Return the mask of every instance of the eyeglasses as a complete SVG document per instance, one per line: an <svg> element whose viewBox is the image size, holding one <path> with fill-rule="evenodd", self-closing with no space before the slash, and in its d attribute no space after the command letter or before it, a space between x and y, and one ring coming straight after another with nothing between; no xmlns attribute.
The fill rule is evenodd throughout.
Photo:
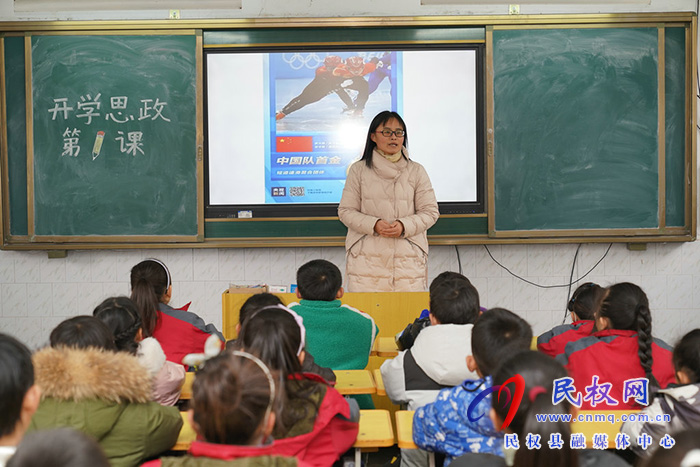
<svg viewBox="0 0 700 467"><path fill-rule="evenodd" d="M397 138L405 137L405 131L400 129L398 130L393 131L387 128L386 128L381 131L377 131L377 133L381 133L381 134L386 137L391 137L393 133Z"/></svg>

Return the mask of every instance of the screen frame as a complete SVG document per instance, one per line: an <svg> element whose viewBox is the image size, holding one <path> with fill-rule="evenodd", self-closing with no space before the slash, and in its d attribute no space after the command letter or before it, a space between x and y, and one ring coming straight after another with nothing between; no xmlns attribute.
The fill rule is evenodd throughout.
<svg viewBox="0 0 700 467"><path fill-rule="evenodd" d="M207 84L208 57L213 54L232 54L299 52L387 51L474 50L476 57L476 75L475 79L476 93L476 201L471 202L465 201L438 202L440 215L461 215L484 214L486 209L485 190L485 124L486 120L485 105L485 43L462 43L458 44L437 42L428 44L405 43L386 45L380 43L344 46L315 44L311 46L252 46L243 48L233 47L219 47L205 48L203 56L203 114L204 124L203 133L204 175L204 214L207 219L286 218L296 219L309 218L337 218L338 203L315 204L311 203L287 204L221 204L211 205L210 200L210 183L208 101L209 97Z"/></svg>

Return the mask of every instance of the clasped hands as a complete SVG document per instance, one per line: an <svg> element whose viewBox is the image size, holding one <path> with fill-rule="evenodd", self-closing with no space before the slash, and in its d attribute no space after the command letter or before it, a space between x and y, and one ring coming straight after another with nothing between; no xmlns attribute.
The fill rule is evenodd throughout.
<svg viewBox="0 0 700 467"><path fill-rule="evenodd" d="M374 230L377 234L384 237L397 238L403 234L404 230L404 226L400 221L396 220L391 223L381 219L375 223Z"/></svg>

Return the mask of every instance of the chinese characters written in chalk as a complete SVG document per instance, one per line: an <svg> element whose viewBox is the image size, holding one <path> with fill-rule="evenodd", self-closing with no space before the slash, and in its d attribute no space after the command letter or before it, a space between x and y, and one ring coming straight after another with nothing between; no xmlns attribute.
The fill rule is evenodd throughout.
<svg viewBox="0 0 700 467"><path fill-rule="evenodd" d="M109 98L109 108L103 109L102 96L100 92L94 96L90 94L81 95L76 102L69 102L67 97L53 98L53 107L48 109L52 121L62 120L69 121L74 118L83 125L88 126L93 124L98 125L102 118L106 121L110 121L125 125L124 130L120 130L110 136L112 140L119 142L119 149L121 153L134 156L144 153L144 135L140 128L129 127L143 120L160 120L167 123L172 122L165 111L168 103L157 98L153 99L149 98L136 100L137 104L133 106L133 112L130 113L129 96L114 96ZM106 136L104 131L98 131L94 134L86 135L87 131L74 126L67 126L62 132L63 143L61 156L67 156L78 157L81 151L81 134L89 138L89 143L93 142L92 159L94 160L99 156L103 141Z"/></svg>

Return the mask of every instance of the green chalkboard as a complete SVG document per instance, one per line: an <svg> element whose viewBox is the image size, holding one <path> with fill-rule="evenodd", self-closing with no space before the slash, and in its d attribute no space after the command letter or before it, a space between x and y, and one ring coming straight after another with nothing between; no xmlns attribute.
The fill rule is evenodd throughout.
<svg viewBox="0 0 700 467"><path fill-rule="evenodd" d="M130 236L153 237L195 237L198 231L197 198L197 86L196 39L194 35L101 35L51 36L31 37L31 64L33 141L34 235L38 237Z"/></svg>
<svg viewBox="0 0 700 467"><path fill-rule="evenodd" d="M498 30L493 32L493 83L494 105L493 149L494 221L495 231L630 229L660 229L659 164L659 28L621 28ZM682 27L670 31L665 51L668 94L678 94L666 102L666 113L670 120L666 127L667 198L669 219L673 225L683 225L684 199L683 179L685 128L682 121L685 107L685 33Z"/></svg>

